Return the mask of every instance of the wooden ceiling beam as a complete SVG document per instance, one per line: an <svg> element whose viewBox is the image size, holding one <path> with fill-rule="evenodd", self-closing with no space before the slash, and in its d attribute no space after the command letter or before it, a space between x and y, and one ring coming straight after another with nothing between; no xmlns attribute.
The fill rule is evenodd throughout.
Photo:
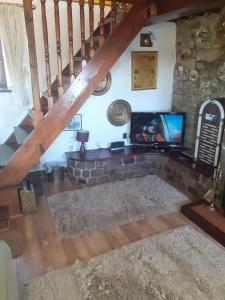
<svg viewBox="0 0 225 300"><path fill-rule="evenodd" d="M151 19L147 24L148 25L154 24L165 21L170 21L175 20L182 17L185 17L205 12L211 10L220 8L224 6L225 6L225 0L181 0L169 0L171 1L165 0L156 0L157 4L158 12L158 16Z"/></svg>

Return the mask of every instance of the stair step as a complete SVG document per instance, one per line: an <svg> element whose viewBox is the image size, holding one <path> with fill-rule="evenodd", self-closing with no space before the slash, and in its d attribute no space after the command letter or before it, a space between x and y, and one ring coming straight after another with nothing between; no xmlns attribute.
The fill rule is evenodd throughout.
<svg viewBox="0 0 225 300"><path fill-rule="evenodd" d="M24 118L20 124L20 126L33 126L33 120L30 114L27 114Z"/></svg>
<svg viewBox="0 0 225 300"><path fill-rule="evenodd" d="M16 137L17 143L17 144L21 145L30 134L33 130L34 129L33 126L27 125L29 126L21 125L18 126L14 128L14 129Z"/></svg>
<svg viewBox="0 0 225 300"><path fill-rule="evenodd" d="M5 143L16 143L16 141L17 143L16 138L14 130L12 133L8 138Z"/></svg>
<svg viewBox="0 0 225 300"><path fill-rule="evenodd" d="M0 164L1 166L5 166L11 157L16 151L19 147L20 146L16 143L6 143L8 144L4 144L0 145Z"/></svg>
<svg viewBox="0 0 225 300"><path fill-rule="evenodd" d="M0 206L0 230L4 230L9 228L9 207L5 205L4 206Z"/></svg>

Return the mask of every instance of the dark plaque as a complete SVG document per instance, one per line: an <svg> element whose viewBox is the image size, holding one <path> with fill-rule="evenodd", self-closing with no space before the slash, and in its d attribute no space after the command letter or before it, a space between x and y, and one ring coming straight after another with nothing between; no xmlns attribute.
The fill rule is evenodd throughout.
<svg viewBox="0 0 225 300"><path fill-rule="evenodd" d="M224 122L224 110L223 106L219 100L210 99L205 101L202 105L200 109L198 122L198 126L196 142L195 153L195 161L199 160L204 162L212 166L217 167L219 160L223 130Z"/></svg>

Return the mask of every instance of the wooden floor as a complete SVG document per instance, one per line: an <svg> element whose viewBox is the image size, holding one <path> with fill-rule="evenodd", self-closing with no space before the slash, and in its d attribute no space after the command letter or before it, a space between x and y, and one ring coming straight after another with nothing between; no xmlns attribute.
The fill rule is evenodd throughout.
<svg viewBox="0 0 225 300"><path fill-rule="evenodd" d="M28 215L12 220L10 226L14 228L19 228L24 232L26 243L23 255L13 260L14 279L13 284L14 295L13 300L23 299L23 286L32 279L46 272L68 266L74 263L75 260L79 259L81 260L98 255L152 235L184 224L190 224L191 222L179 212L169 214L157 217L150 216L140 221L134 222L110 229L84 233L78 236L73 236L67 240L61 240L57 238L54 228L53 220L50 214L46 200L47 196L61 191L72 190L78 186L74 184L67 178L63 184L48 183L44 181L44 188L45 192L44 196L39 197L38 207L38 213Z"/></svg>

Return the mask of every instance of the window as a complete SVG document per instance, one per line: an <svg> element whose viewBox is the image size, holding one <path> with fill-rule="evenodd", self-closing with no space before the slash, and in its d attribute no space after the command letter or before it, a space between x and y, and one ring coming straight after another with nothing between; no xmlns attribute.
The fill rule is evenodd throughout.
<svg viewBox="0 0 225 300"><path fill-rule="evenodd" d="M4 60L3 56L3 52L1 40L0 38L0 91L6 91L8 90L7 83L5 68Z"/></svg>

